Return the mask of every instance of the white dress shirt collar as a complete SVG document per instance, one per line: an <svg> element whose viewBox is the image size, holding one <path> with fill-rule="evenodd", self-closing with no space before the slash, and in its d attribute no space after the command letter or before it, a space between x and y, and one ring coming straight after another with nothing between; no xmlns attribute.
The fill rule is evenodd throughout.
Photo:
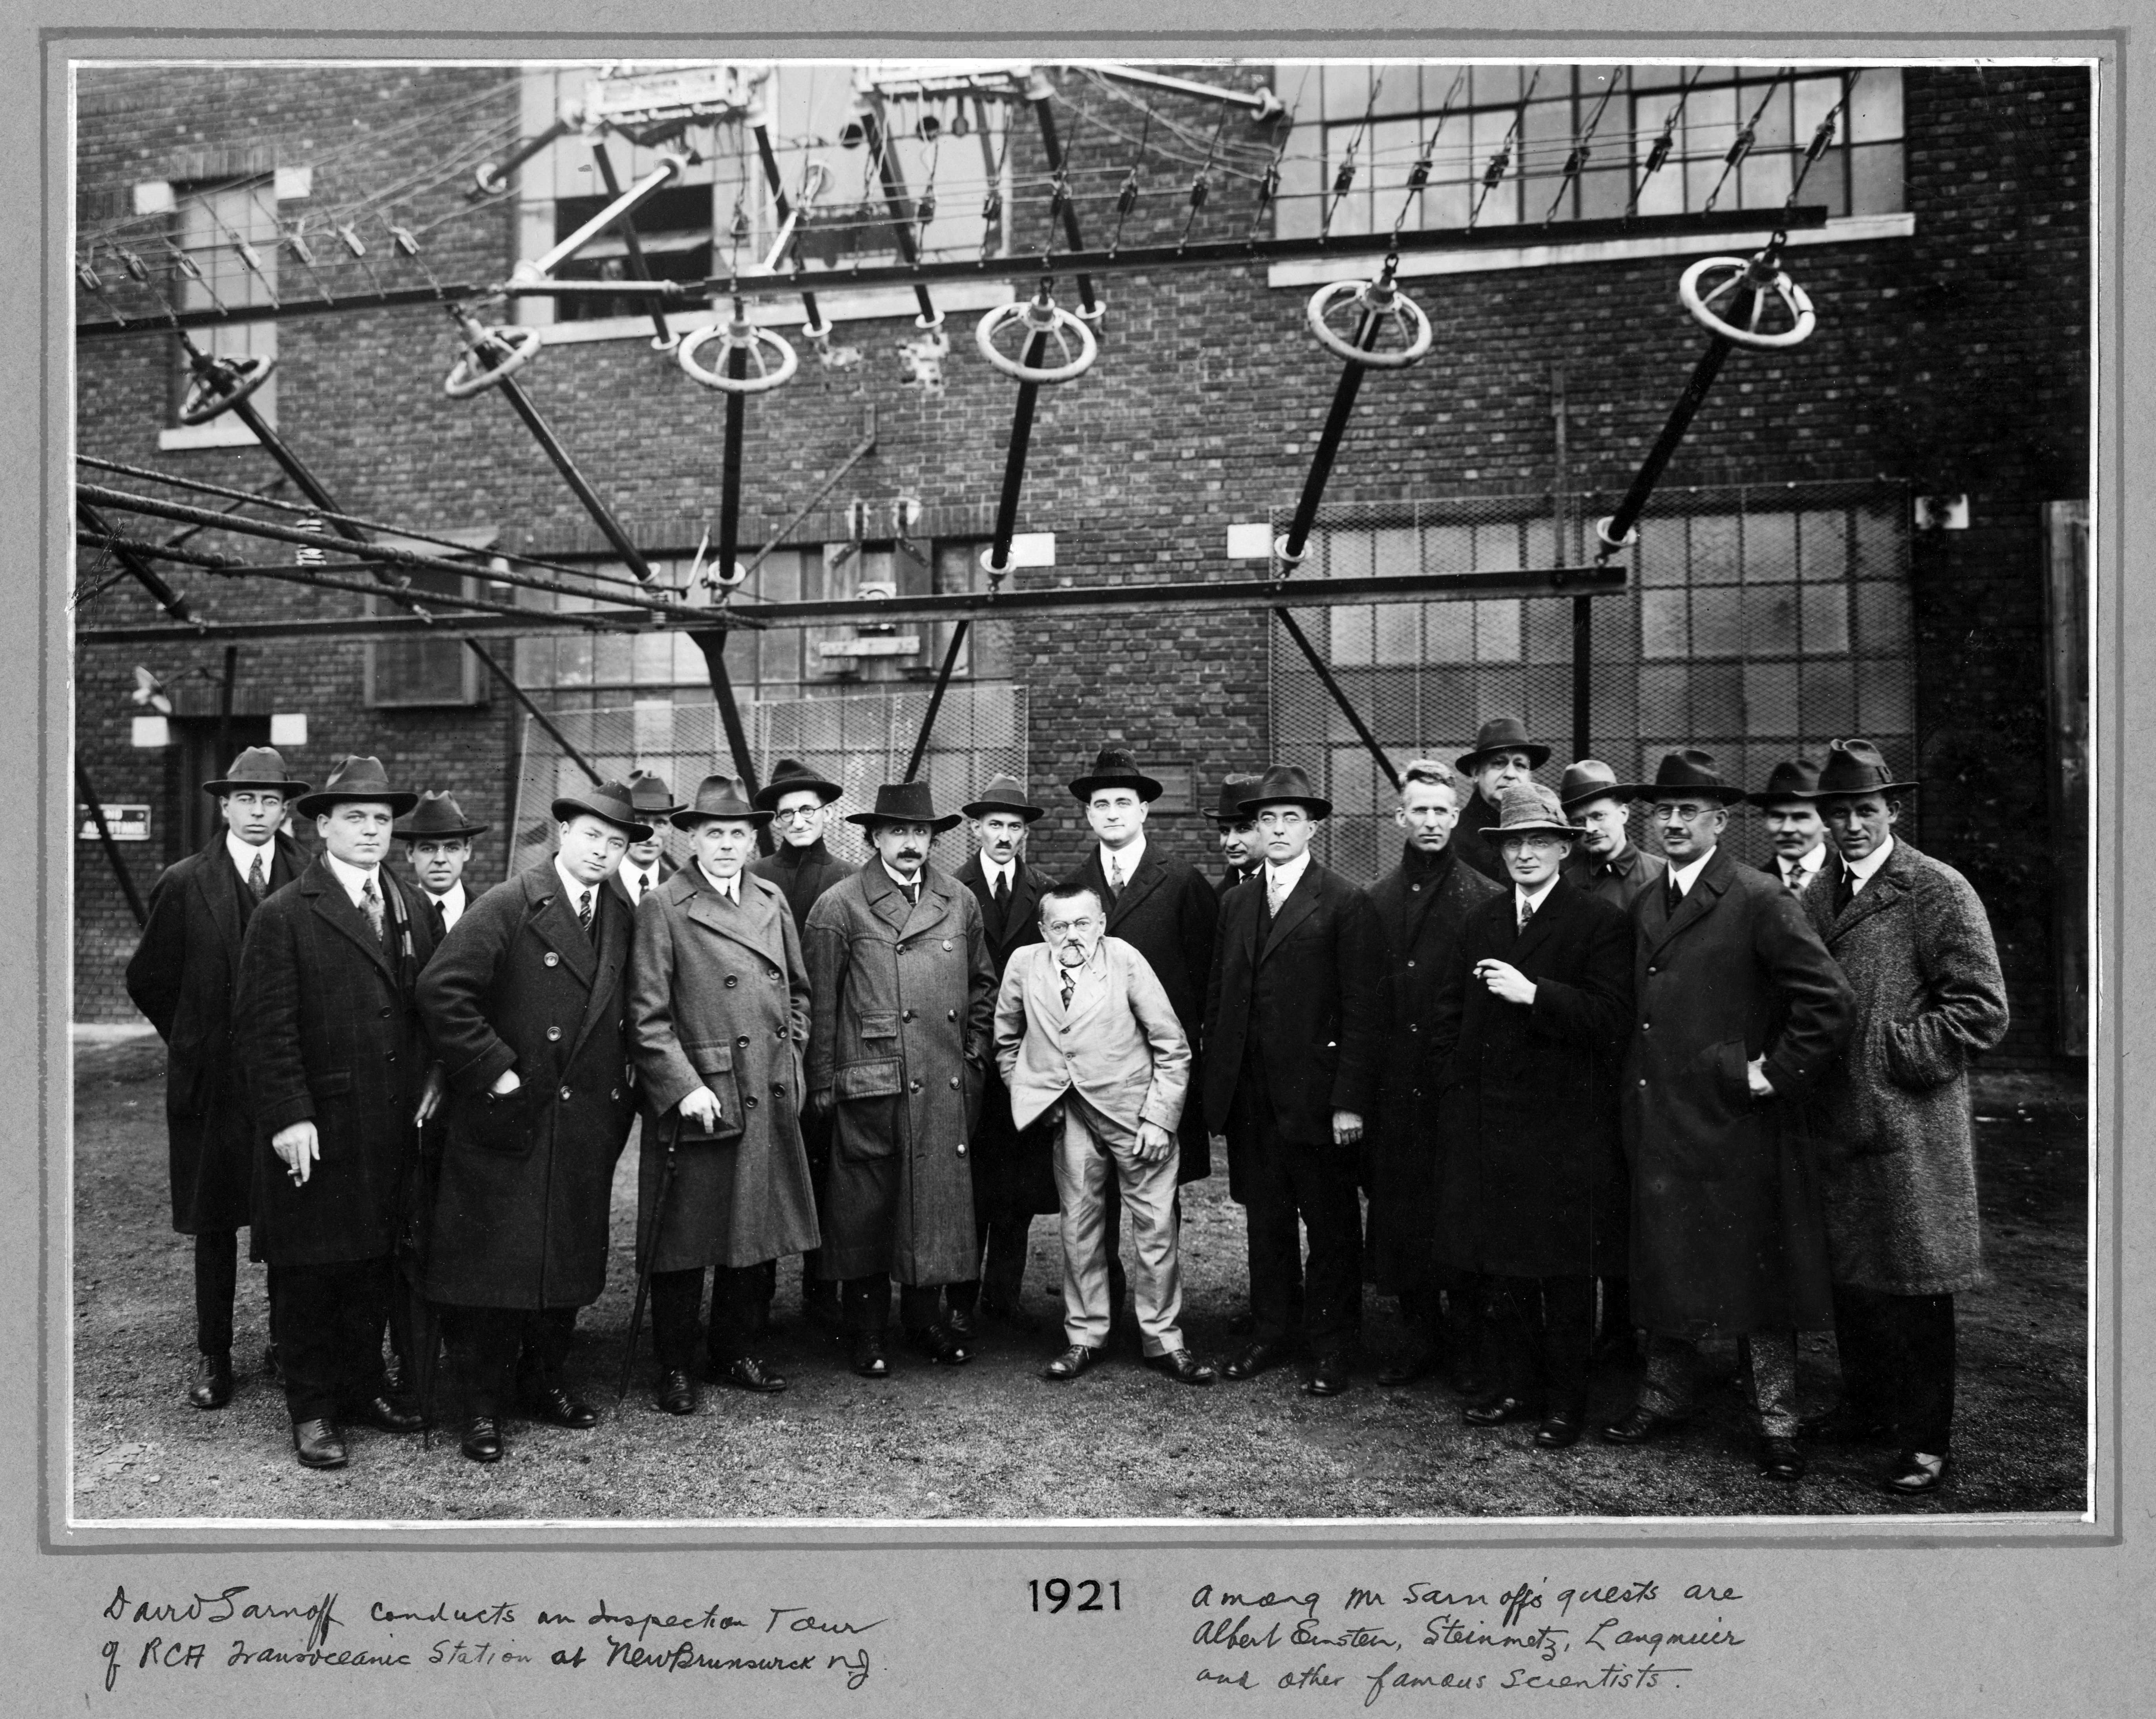
<svg viewBox="0 0 2156 1719"><path fill-rule="evenodd" d="M1827 845L1823 839L1794 862L1794 868L1799 875L1798 880L1800 885L1808 886L1816 875L1824 862ZM1777 857L1777 865L1785 884L1789 881L1789 873L1792 865Z"/></svg>
<svg viewBox="0 0 2156 1719"><path fill-rule="evenodd" d="M1142 862L1146 850L1146 839L1142 829L1130 843L1120 850L1111 849L1104 844L1098 844L1098 856L1104 878L1111 875L1110 870L1111 856L1123 885L1129 882Z"/></svg>
<svg viewBox="0 0 2156 1719"><path fill-rule="evenodd" d="M1517 921L1523 909L1529 912L1538 911L1558 880L1558 875L1554 872L1537 889L1530 893L1515 884L1515 917Z"/></svg>
<svg viewBox="0 0 2156 1719"><path fill-rule="evenodd" d="M342 885L355 907L362 906L362 898L367 884L376 881L378 867L361 867L352 865L325 850L323 856L332 873ZM381 893L379 883L375 883L377 894Z"/></svg>
<svg viewBox="0 0 2156 1719"><path fill-rule="evenodd" d="M881 865L887 876L899 889L911 893L925 883L925 865L915 873L911 879L902 876L879 855L878 863Z"/></svg>
<svg viewBox="0 0 2156 1719"><path fill-rule="evenodd" d="M620 880L632 902L639 901L649 889L656 887L662 880L656 862L649 867L639 866L624 859L618 868Z"/></svg>
<svg viewBox="0 0 2156 1719"><path fill-rule="evenodd" d="M442 911L445 930L454 926L467 906L469 899L466 890L459 880L447 893L438 895L421 886L426 900L439 906Z"/></svg>
<svg viewBox="0 0 2156 1719"><path fill-rule="evenodd" d="M709 888L738 906L741 901L741 874L737 872L731 877L721 879L716 876L704 866L701 856L694 861Z"/></svg>
<svg viewBox="0 0 2156 1719"><path fill-rule="evenodd" d="M1270 899L1276 903L1284 901L1298 885L1311 863L1311 856L1306 848L1302 854L1284 865L1276 866L1268 860L1261 875Z"/></svg>
<svg viewBox="0 0 2156 1719"><path fill-rule="evenodd" d="M597 895L600 886L583 882L568 871L562 864L557 852L553 863L557 877L566 889L567 909L572 916L580 916L580 909L584 895L588 891L593 898L593 910L595 916L598 911Z"/></svg>
<svg viewBox="0 0 2156 1719"><path fill-rule="evenodd" d="M999 865L989 860L984 854L981 857L981 865L985 883L991 895L994 893L998 878L1004 881L1006 890L1012 893L1015 892L1015 860Z"/></svg>
<svg viewBox="0 0 2156 1719"><path fill-rule="evenodd" d="M1845 861L1851 875L1851 890L1852 896L1861 892L1863 887L1892 856L1895 844L1891 833L1884 842L1863 860Z"/></svg>
<svg viewBox="0 0 2156 1719"><path fill-rule="evenodd" d="M1688 895L1692 886L1717 850L1710 849L1707 854L1681 868L1671 865L1666 874L1682 895Z"/></svg>
<svg viewBox="0 0 2156 1719"><path fill-rule="evenodd" d="M250 845L243 840L228 825L225 834L225 844L228 854L244 881L258 856L262 861L265 882L275 863L275 838L259 846Z"/></svg>

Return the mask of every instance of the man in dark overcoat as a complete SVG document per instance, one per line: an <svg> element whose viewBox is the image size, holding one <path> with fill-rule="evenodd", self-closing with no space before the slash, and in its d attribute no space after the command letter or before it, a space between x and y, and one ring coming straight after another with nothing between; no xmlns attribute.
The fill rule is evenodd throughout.
<svg viewBox="0 0 2156 1719"><path fill-rule="evenodd" d="M812 1028L806 1079L812 1107L834 1120L822 1271L841 1284L856 1374L886 1378L890 1279L901 1285L901 1322L910 1343L940 1365L963 1364L972 1352L939 1318L942 1285L970 1280L980 1258L973 1226L970 1144L992 1052L996 979L979 910L971 892L928 860L932 839L961 820L936 813L927 783L914 782L879 787L874 808L849 818L867 830L875 857L819 899L809 913L804 947L812 991Z"/></svg>
<svg viewBox="0 0 2156 1719"><path fill-rule="evenodd" d="M1557 793L1566 815L1583 833L1563 864L1562 875L1568 884L1624 910L1645 888L1660 881L1667 868L1664 859L1641 848L1630 834L1629 821L1632 790L1618 783L1612 767L1597 758L1583 758L1566 767Z"/></svg>
<svg viewBox="0 0 2156 1719"><path fill-rule="evenodd" d="M1617 1071L1630 1025L1632 926L1625 911L1563 880L1559 866L1578 833L1549 788L1530 783L1507 792L1492 834L1512 878L1512 890L1479 902L1467 915L1437 998L1430 1044L1448 1135L1441 1169L1438 1254L1450 1266L1487 1280L1495 1352L1491 1393L1465 1412L1470 1424L1489 1426L1540 1416L1535 1444L1553 1450L1575 1444L1585 1423L1598 1277L1621 1277L1625 1270L1627 1181L1618 1116Z"/></svg>
<svg viewBox="0 0 2156 1719"><path fill-rule="evenodd" d="M1881 1481L1889 1493L1916 1496L1938 1490L1949 1470L1955 1375L1954 1295L1984 1279L1968 1071L1972 1058L1998 1045L2010 1023L2006 991L1987 916L1974 890L1957 870L1915 849L1898 830L1903 797L1918 784L1896 779L1871 742L1835 743L1816 783L1819 806L1840 857L1835 875L1807 890L1804 909L1855 990L1855 1025L1844 1055L1817 1095L1824 1152L1824 1205L1842 1388L1840 1404L1806 1427L1807 1436L1840 1442L1891 1441L1899 1451Z"/></svg>
<svg viewBox="0 0 2156 1719"><path fill-rule="evenodd" d="M831 806L844 796L841 785L820 776L797 759L779 759L769 780L752 797L757 809L771 813L778 844L771 854L751 861L750 874L776 885L785 895L798 932L804 935L808 912L823 893L858 868L832 853L826 839ZM830 1157L830 1119L804 1111L800 1121L812 1177L819 1230L828 1227L827 1186ZM820 1323L834 1327L840 1323L838 1285L822 1275L818 1250L811 1249L801 1255L801 1295L804 1311Z"/></svg>
<svg viewBox="0 0 2156 1719"><path fill-rule="evenodd" d="M642 839L630 843L608 882L633 914L644 898L675 872L675 864L665 850L664 830L671 817L683 808L674 798L668 782L656 773L640 768L633 771L626 781L630 808L648 833Z"/></svg>
<svg viewBox="0 0 2156 1719"><path fill-rule="evenodd" d="M1362 1238L1357 1180L1363 1133L1374 1091L1381 1034L1378 993L1384 963L1379 916L1362 890L1315 862L1307 851L1316 822L1331 811L1298 767L1275 765L1247 796L1267 855L1265 876L1228 892L1220 911L1218 948L1208 985L1205 1108L1210 1126L1233 1139L1230 1190L1245 1205L1254 1338L1223 1370L1229 1379L1251 1378L1286 1358L1292 1337L1296 1283L1301 1283L1301 1333L1314 1360L1304 1390L1324 1397L1343 1391L1359 1321ZM1308 1229L1310 1255L1305 1270L1298 1224Z"/></svg>
<svg viewBox="0 0 2156 1719"><path fill-rule="evenodd" d="M1455 1366L1471 1368L1470 1300L1477 1294L1435 1261L1437 1177L1447 1147L1431 1082L1430 1037L1439 986L1455 959L1460 923L1477 904L1500 893L1496 885L1460 861L1450 839L1468 785L1443 761L1418 758L1404 767L1395 819L1405 839L1400 865L1367 889L1382 926L1384 967L1378 985L1382 1041L1374 1111L1368 1125L1368 1236L1378 1291L1397 1296L1413 1346L1377 1375L1381 1385L1399 1385L1424 1377L1445 1362L1448 1346ZM1453 1300L1452 1343L1446 1345L1445 1296Z"/></svg>
<svg viewBox="0 0 2156 1719"><path fill-rule="evenodd" d="M225 775L203 785L218 798L221 826L208 846L168 867L152 887L146 923L125 974L128 993L167 1046L166 1111L173 1229L192 1238L198 1362L187 1398L198 1409L220 1409L233 1396L232 1349L239 1229L249 1223L254 1144L233 1033L234 989L244 931L259 902L298 876L305 860L296 844L282 829L288 800L310 786L290 777L280 754L270 747L244 749Z"/></svg>
<svg viewBox="0 0 2156 1719"><path fill-rule="evenodd" d="M426 917L385 865L394 819L416 804L417 794L393 788L377 758L344 758L321 789L296 800L298 815L313 818L324 849L295 880L256 908L243 944L234 1021L257 1138L252 1214L254 1245L274 1271L272 1296L294 1449L303 1467L342 1467L349 1458L339 1419L352 1418L393 1433L419 1430L424 1418L388 1400L382 1355L395 1248L418 1134L439 1098L414 988L434 946Z"/></svg>
<svg viewBox="0 0 2156 1719"><path fill-rule="evenodd" d="M1022 1134L1013 1126L1010 1096L998 1068L992 1061L972 1145L976 1226L983 1256L976 1283L953 1285L947 1292L951 1326L961 1337L970 1335L975 1311L1022 1332L1038 1332L1041 1321L1019 1305L1032 1217L1058 1211L1058 1198L1050 1142L1045 1129ZM1042 940L1037 911L1041 895L1051 883L1024 858L1026 830L1046 809L1029 802L1023 783L1000 773L990 778L978 799L960 807L975 836L976 850L957 871L957 880L971 891L980 911L999 987L1014 952Z"/></svg>
<svg viewBox="0 0 2156 1719"><path fill-rule="evenodd" d="M396 834L405 844L408 865L418 887L416 900L420 911L427 916L438 945L476 899L462 880L473 854L473 840L490 827L466 820L457 801L445 792L424 791L415 811L398 824Z"/></svg>
<svg viewBox="0 0 2156 1719"><path fill-rule="evenodd" d="M656 1402L670 1414L692 1412L699 1319L707 1268L713 1281L706 1355L713 1378L752 1393L783 1391L787 1381L754 1350L767 1325L773 1261L818 1247L814 1198L799 1125L810 993L798 936L781 890L747 870L767 814L757 810L730 774L707 776L675 823L690 835L691 857L639 910L629 1009L645 1111L639 1157L640 1270L649 1269L660 1378Z"/></svg>
<svg viewBox="0 0 2156 1719"><path fill-rule="evenodd" d="M1218 888L1221 892L1260 875L1263 866L1263 855L1257 847L1255 822L1242 806L1242 795L1255 786L1259 776L1250 773L1229 773L1223 777L1212 818L1217 829L1224 868Z"/></svg>
<svg viewBox="0 0 2156 1719"><path fill-rule="evenodd" d="M1601 1431L1610 1443L1641 1444L1688 1414L1695 1400L1697 1344L1709 1336L1738 1337L1760 1434L1760 1471L1783 1481L1801 1479L1804 1462L1796 1439L1795 1332L1825 1328L1831 1319L1815 1158L1801 1102L1831 1063L1850 1032L1850 988L1793 896L1755 868L1739 865L1721 842L1730 807L1743 793L1723 779L1710 753L1688 747L1664 755L1653 783L1645 785L1670 868L1662 885L1635 900L1634 1025L1623 1076L1623 1121L1632 1181L1630 1277L1633 1320L1649 1332L1646 1373L1634 1409Z"/></svg>
<svg viewBox="0 0 2156 1719"><path fill-rule="evenodd" d="M489 891L459 919L419 978L417 1000L452 1093L422 1282L428 1300L444 1307L448 1350L464 1393L463 1454L481 1463L502 1456L501 1414L522 1346L525 1401L539 1419L562 1429L588 1429L598 1416L569 1391L564 1370L578 1311L604 1291L612 1178L634 1113L624 1019L634 916L611 884L628 844L647 834L624 783L613 782L554 799L557 850Z"/></svg>
<svg viewBox="0 0 2156 1719"><path fill-rule="evenodd" d="M1499 801L1507 790L1531 783L1533 772L1548 762L1551 748L1531 739L1522 719L1505 714L1482 722L1473 747L1455 758L1455 768L1475 783L1475 791L1468 796L1452 838L1461 860L1502 887L1509 882L1501 859L1486 833L1497 821Z"/></svg>

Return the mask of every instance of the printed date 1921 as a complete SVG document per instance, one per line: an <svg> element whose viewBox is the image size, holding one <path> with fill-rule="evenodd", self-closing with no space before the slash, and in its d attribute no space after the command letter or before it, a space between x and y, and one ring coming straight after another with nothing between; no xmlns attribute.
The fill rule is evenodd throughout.
<svg viewBox="0 0 2156 1719"><path fill-rule="evenodd" d="M1120 1580L1055 1578L1028 1580L1033 1612L1054 1614L1065 1612L1121 1612Z"/></svg>

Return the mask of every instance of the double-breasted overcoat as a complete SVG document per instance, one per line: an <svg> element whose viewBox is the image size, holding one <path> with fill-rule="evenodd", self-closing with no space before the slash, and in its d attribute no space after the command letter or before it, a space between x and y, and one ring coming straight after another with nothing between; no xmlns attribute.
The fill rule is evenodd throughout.
<svg viewBox="0 0 2156 1719"><path fill-rule="evenodd" d="M808 916L805 947L813 1003L807 1077L810 1095L827 1094L836 1108L820 1268L826 1277L842 1280L887 1273L904 1285L970 1281L979 1270L972 1195L970 1142L992 1048L995 978L978 909L970 892L932 864L922 866L919 901L911 903L880 861L874 860L819 897Z"/></svg>
<svg viewBox="0 0 2156 1719"><path fill-rule="evenodd" d="M622 897L603 884L596 890L592 933L579 925L568 890L551 855L482 895L449 931L420 976L417 994L421 1013L448 1079L450 1098L421 1286L430 1300L449 1305L536 1309L588 1306L604 1290L612 1177L634 1113L624 1021L633 918ZM521 1083L514 1093L495 1099L490 1088L512 1068Z"/></svg>
<svg viewBox="0 0 2156 1719"><path fill-rule="evenodd" d="M650 1269L661 1272L752 1265L819 1246L817 1216L801 1124L810 993L802 947L786 897L777 885L746 870L738 877L738 902L720 895L693 860L649 895L639 911L629 1003L634 1050L646 1111L639 1152L639 1236L650 1237ZM719 1101L719 1128L711 1136L685 1129L674 1148L675 1168L658 1234L650 1230L675 1106L699 1085Z"/></svg>
<svg viewBox="0 0 2156 1719"><path fill-rule="evenodd" d="M1407 846L1401 865L1366 890L1382 925L1383 969L1378 983L1381 1039L1373 1113L1368 1120L1368 1234L1377 1287L1387 1295L1411 1291L1428 1270L1435 1234L1437 1186L1448 1143L1436 1103L1430 1039L1439 986L1456 957L1460 926L1473 906L1499 892L1499 886L1460 860L1450 844L1433 855Z"/></svg>
<svg viewBox="0 0 2156 1719"><path fill-rule="evenodd" d="M234 1035L234 998L244 930L258 903L228 857L226 830L221 827L209 845L167 867L152 887L146 922L125 975L128 994L166 1043L168 1164L173 1228L188 1235L234 1230L249 1224L254 1147ZM265 875L271 893L295 880L305 860L294 839L280 832L274 837Z"/></svg>
<svg viewBox="0 0 2156 1719"><path fill-rule="evenodd" d="M233 1028L245 1078L255 1138L252 1249L270 1265L337 1264L388 1257L398 1239L417 1150L416 1113L429 1065L430 1049L414 994L418 974L434 950L431 928L410 890L379 868L387 934L380 940L324 856L316 856L293 883L269 895L254 911L243 944ZM287 1126L311 1119L316 1126L319 1154L304 1185L295 1183L270 1142Z"/></svg>
<svg viewBox="0 0 2156 1719"><path fill-rule="evenodd" d="M1850 988L1794 898L1774 881L1717 846L1671 916L1661 887L1644 890L1634 901L1634 1021L1622 1080L1624 1137L1632 1173L1631 1301L1635 1321L1653 1332L1687 1337L1825 1327L1832 1322L1815 1152L1802 1101L1830 1064L1850 1031ZM1746 1064L1762 1054L1773 1098L1753 1098Z"/></svg>
<svg viewBox="0 0 2156 1719"><path fill-rule="evenodd" d="M1842 1057L1816 1091L1827 1242L1834 1281L1902 1296L1947 1295L1974 1286L1984 1278L1968 1069L1970 1058L1998 1044L2009 1025L2008 1000L1988 917L1974 890L1959 873L1897 838L1885 862L1837 916L1830 875L1817 879L1804 895L1804 910L1854 990L1854 1025Z"/></svg>
<svg viewBox="0 0 2156 1719"><path fill-rule="evenodd" d="M1631 1019L1632 925L1624 911L1558 878L1522 929L1512 890L1486 898L1469 911L1436 998L1431 1047L1445 1137L1438 1210L1438 1258L1457 1270L1519 1277L1623 1275L1626 1270L1627 1172L1621 1144L1616 1083ZM1517 1004L1496 997L1471 969L1484 959L1509 963L1537 988L1532 1004Z"/></svg>

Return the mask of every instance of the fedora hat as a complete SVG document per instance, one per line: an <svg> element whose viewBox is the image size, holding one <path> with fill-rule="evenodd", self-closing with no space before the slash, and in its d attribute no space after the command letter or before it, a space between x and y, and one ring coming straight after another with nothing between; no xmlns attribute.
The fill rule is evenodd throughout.
<svg viewBox="0 0 2156 1719"><path fill-rule="evenodd" d="M617 780L587 787L583 792L559 796L551 802L552 816L564 823L582 813L589 813L625 831L633 843L649 839L654 827L636 810L629 785Z"/></svg>
<svg viewBox="0 0 2156 1719"><path fill-rule="evenodd" d="M1531 768L1540 768L1550 757L1550 748L1530 740L1522 720L1511 716L1497 716L1485 721L1479 728L1473 749L1457 757L1455 767L1471 773L1478 768L1481 760L1492 752L1522 752L1529 757Z"/></svg>
<svg viewBox="0 0 2156 1719"><path fill-rule="evenodd" d="M1211 815L1217 824L1229 824L1249 822L1251 815L1244 807L1244 797L1254 790L1261 779L1258 775L1248 773L1231 773L1222 778L1216 808Z"/></svg>
<svg viewBox="0 0 2156 1719"><path fill-rule="evenodd" d="M223 776L201 784L206 792L220 797L243 789L275 789L287 798L308 793L310 783L289 777L280 754L270 747L252 747L243 750Z"/></svg>
<svg viewBox="0 0 2156 1719"><path fill-rule="evenodd" d="M1894 781L1877 747L1866 739L1830 741L1825 762L1818 773L1816 787L1806 798L1818 799L1833 796L1907 791L1920 788L1919 781Z"/></svg>
<svg viewBox="0 0 2156 1719"><path fill-rule="evenodd" d="M670 788L665 779L654 772L639 768L633 771L628 780L630 803L635 811L654 824L684 808L679 803L673 802Z"/></svg>
<svg viewBox="0 0 2156 1719"><path fill-rule="evenodd" d="M400 840L470 839L485 832L490 826L469 824L456 801L445 792L422 792L416 808L396 825L393 833Z"/></svg>
<svg viewBox="0 0 2156 1719"><path fill-rule="evenodd" d="M337 803L354 802L382 803L390 806L393 818L401 818L415 808L420 796L413 792L393 789L389 786L387 773L378 757L353 754L338 761L321 788L297 798L294 808L300 817L317 817Z"/></svg>
<svg viewBox="0 0 2156 1719"><path fill-rule="evenodd" d="M1500 798L1498 823L1484 829L1484 838L1496 846L1509 835L1537 833L1553 834L1568 840L1576 840L1585 833L1568 820L1557 793L1542 784L1527 783L1508 788Z"/></svg>
<svg viewBox="0 0 2156 1719"><path fill-rule="evenodd" d="M1321 819L1331 813L1332 802L1313 793L1306 772L1297 766L1275 764L1245 791L1239 804L1244 815L1253 818L1265 805L1292 803L1303 807L1313 819Z"/></svg>
<svg viewBox="0 0 2156 1719"><path fill-rule="evenodd" d="M805 791L818 793L823 804L828 805L843 797L843 787L818 775L798 760L781 757L774 767L772 779L755 793L754 803L760 809L776 811L778 801L787 794Z"/></svg>
<svg viewBox="0 0 2156 1719"><path fill-rule="evenodd" d="M937 834L955 827L961 820L958 814L939 815L933 808L930 786L926 781L916 781L879 785L873 809L848 815L846 821L867 829L880 823L924 824Z"/></svg>
<svg viewBox="0 0 2156 1719"><path fill-rule="evenodd" d="M1142 802L1151 803L1164 791L1160 783L1140 772L1132 752L1123 747L1105 747L1099 751L1091 772L1072 780L1067 786L1081 803L1089 802L1093 794L1105 788L1127 787L1136 793Z"/></svg>
<svg viewBox="0 0 2156 1719"><path fill-rule="evenodd" d="M1820 774L1819 767L1802 757L1782 761L1774 767L1763 789L1744 796L1748 803L1761 809L1792 800L1808 800L1814 798Z"/></svg>
<svg viewBox="0 0 2156 1719"><path fill-rule="evenodd" d="M1594 800L1606 798L1625 803L1635 798L1633 789L1618 783L1613 768L1603 761L1591 757L1577 760L1566 767L1556 795L1562 808L1568 813Z"/></svg>
<svg viewBox="0 0 2156 1719"><path fill-rule="evenodd" d="M962 806L960 811L966 818L978 818L997 813L1014 813L1029 824L1046 814L1045 808L1031 804L1026 798L1024 785L1016 777L1006 773L993 774L982 790L979 798Z"/></svg>
<svg viewBox="0 0 2156 1719"><path fill-rule="evenodd" d="M743 794L741 783L732 775L715 772L702 778L692 803L671 813L671 821L676 829L690 831L704 822L737 819L760 826L768 823L774 813L757 806Z"/></svg>
<svg viewBox="0 0 2156 1719"><path fill-rule="evenodd" d="M1683 747L1664 753L1652 783L1630 785L1631 794L1641 799L1689 793L1718 799L1727 804L1744 800L1744 790L1725 781L1712 755L1697 747Z"/></svg>

